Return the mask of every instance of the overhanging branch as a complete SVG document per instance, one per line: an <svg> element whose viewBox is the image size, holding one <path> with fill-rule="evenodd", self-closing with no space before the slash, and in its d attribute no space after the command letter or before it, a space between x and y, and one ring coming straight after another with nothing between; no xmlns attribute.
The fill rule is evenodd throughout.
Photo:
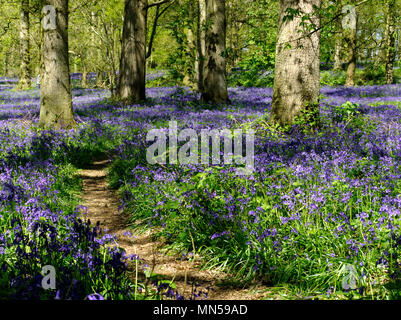
<svg viewBox="0 0 401 320"><path fill-rule="evenodd" d="M148 4L146 7L146 9L148 9L154 6L159 6L161 5L169 2L173 0L164 0L159 2Z"/></svg>

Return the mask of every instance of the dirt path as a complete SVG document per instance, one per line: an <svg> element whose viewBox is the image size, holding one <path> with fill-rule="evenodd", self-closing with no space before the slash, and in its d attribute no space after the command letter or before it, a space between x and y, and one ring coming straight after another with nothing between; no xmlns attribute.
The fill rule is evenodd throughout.
<svg viewBox="0 0 401 320"><path fill-rule="evenodd" d="M117 236L118 245L126 250L127 254L137 254L140 258L154 273L162 275L165 279L170 280L174 279L178 292L186 298L190 297L192 289L192 284L199 284L201 289L209 287L213 288L208 295L208 300L254 300L261 299L266 296L266 287L259 284L249 288L234 288L221 283L228 283L230 279L228 275L217 271L203 271L199 269L200 262L195 259L189 260L183 260L179 257L170 254L165 250L165 246L162 242L152 240L152 230L145 233L134 234L128 227L127 218L118 210L119 204L119 198L115 191L109 188L107 180L107 170L110 160L96 161L90 168L80 170L79 174L83 180L83 197L84 205L89 208L87 217L94 225L99 221L102 228L109 233Z"/></svg>

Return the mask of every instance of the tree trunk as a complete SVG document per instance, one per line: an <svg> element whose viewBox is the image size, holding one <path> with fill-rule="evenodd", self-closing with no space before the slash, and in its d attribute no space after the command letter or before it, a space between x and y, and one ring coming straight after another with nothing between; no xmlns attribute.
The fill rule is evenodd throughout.
<svg viewBox="0 0 401 320"><path fill-rule="evenodd" d="M18 89L26 89L30 88L31 84L31 78L29 65L30 63L30 52L29 31L30 27L29 14L29 0L22 0L20 10L20 55L21 59L20 64L19 78Z"/></svg>
<svg viewBox="0 0 401 320"><path fill-rule="evenodd" d="M395 43L396 39L394 15L395 7L395 0L387 0L386 3L387 9L386 32L386 72L386 84L393 84L394 79L394 71L393 71L395 55Z"/></svg>
<svg viewBox="0 0 401 320"><path fill-rule="evenodd" d="M64 128L71 128L76 125L73 116L68 50L68 0L45 0L44 15L42 26L43 37L42 48L41 95L41 103L39 124L46 128L53 127L57 129Z"/></svg>
<svg viewBox="0 0 401 320"><path fill-rule="evenodd" d="M343 23L343 28L344 38L346 42L347 46L347 65L348 63L347 72L347 76L345 86L355 86L355 76L357 57L356 43L357 41L357 14L355 6L348 5L343 7L343 11L344 16Z"/></svg>
<svg viewBox="0 0 401 320"><path fill-rule="evenodd" d="M122 38L122 47L120 63L119 77L117 89L117 95L120 99L130 103L137 103L146 100L145 88L146 64L146 31L147 9L147 0L126 0L125 5L124 24Z"/></svg>
<svg viewBox="0 0 401 320"><path fill-rule="evenodd" d="M342 32L341 18L339 16L336 20L336 33L335 38L334 59L334 65L333 67L334 71L338 71L342 70L342 61L341 57L342 49L342 45L343 41ZM342 12L340 10L338 13Z"/></svg>
<svg viewBox="0 0 401 320"><path fill-rule="evenodd" d="M334 56L334 65L333 67L334 71L338 71L342 70L341 51L341 37L337 37L339 38L336 38Z"/></svg>
<svg viewBox="0 0 401 320"><path fill-rule="evenodd" d="M320 24L320 18L314 14L313 6L321 7L321 0L298 1L292 0L281 0L280 3L278 34L276 50L275 72L271 118L272 121L281 125L281 126L292 125L296 117L300 115L302 111L307 111L309 115L313 116L310 121L319 119L319 99L320 77L320 35L319 31L311 33L307 29L301 33L297 32L301 29L300 23L302 17L296 16L293 20L287 19L283 21L288 8L298 9L305 14L310 14L313 22L317 28Z"/></svg>
<svg viewBox="0 0 401 320"><path fill-rule="evenodd" d="M195 85L193 69L194 69L194 61L193 57L194 57L193 53L195 50L194 36L191 27L190 27L185 30L185 32L187 40L187 56L189 57L189 61L188 64L189 68L186 68L185 73L185 75L183 81L184 86L192 87L192 89Z"/></svg>
<svg viewBox="0 0 401 320"><path fill-rule="evenodd" d="M202 102L215 103L224 103L229 102L226 79L226 61L225 57L226 45L225 47L226 34L225 0L206 0L206 19L207 23L206 36L206 50L205 55L204 78L202 97Z"/></svg>
<svg viewBox="0 0 401 320"><path fill-rule="evenodd" d="M104 87L103 82L104 82L103 79L103 71L101 70L97 72L96 77L96 87L101 88L103 88Z"/></svg>
<svg viewBox="0 0 401 320"><path fill-rule="evenodd" d="M6 52L4 55L4 65L3 63L4 68L3 70L4 76L6 76L7 78L8 74L9 58L9 52Z"/></svg>
<svg viewBox="0 0 401 320"><path fill-rule="evenodd" d="M187 44L187 60L185 74L183 81L184 85L192 88L193 89L197 90L198 76L196 71L198 67L197 54L197 40L195 36L197 31L196 21L197 11L196 7L197 5L196 0L194 4L191 0L187 5L188 7L188 24L184 31L186 36Z"/></svg>
<svg viewBox="0 0 401 320"><path fill-rule="evenodd" d="M198 7L197 18L197 47L195 67L196 72L197 88L197 92L203 92L204 76L204 63L206 48L205 32L206 16L206 5L205 0L198 0L197 3Z"/></svg>
<svg viewBox="0 0 401 320"><path fill-rule="evenodd" d="M81 84L82 88L87 88L88 86L88 74L86 66L86 63L84 62L81 64L83 65L82 82ZM82 57L81 60L82 62Z"/></svg>

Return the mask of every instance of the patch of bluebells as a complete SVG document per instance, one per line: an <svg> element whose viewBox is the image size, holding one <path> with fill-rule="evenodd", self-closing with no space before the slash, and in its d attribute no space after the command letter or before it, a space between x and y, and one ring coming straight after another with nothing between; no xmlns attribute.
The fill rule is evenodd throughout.
<svg viewBox="0 0 401 320"><path fill-rule="evenodd" d="M68 131L56 131L40 130L30 124L26 125L23 115L28 109L31 116L28 121L37 122L39 107L39 101L37 89L22 93L1 87L0 94L3 103L0 107L0 156L0 265L1 270L0 285L0 296L7 299L46 299L81 300L86 298L123 299L132 298L134 293L127 276L129 256L111 242L114 238L83 219L82 206L72 207L73 203L66 201L62 194L65 190L68 177L65 168L71 162L80 160L78 155L87 152L83 149L95 147L99 142L92 133L100 134L103 138L108 136L107 129L102 130L95 120L93 126L80 124L77 129ZM47 265L54 266L56 271L56 290L44 290L42 286L42 268ZM85 103L90 104L94 98L104 98L95 94ZM73 96L82 97L76 91Z"/></svg>
<svg viewBox="0 0 401 320"><path fill-rule="evenodd" d="M315 274L334 279L332 272L337 272L343 263L359 266L360 271L372 276L381 272L376 267L385 250L395 250L392 238L399 236L401 200L401 111L397 104L389 102L401 100L401 85L349 88L322 88L323 97L321 103L322 127L320 131L307 133L294 126L289 134L281 134L266 128L259 130L257 118L269 113L272 95L271 88L229 88L232 104L211 109L197 105L198 96L186 89L168 88L150 88L147 92L152 104L118 108L113 111L115 123L125 123L136 128L123 129L124 141L115 149L125 171L117 185L121 186L124 207L133 212L137 218L148 218L148 224L163 226L165 236L191 250L193 245L209 247L214 253L213 264L218 256L223 262L228 259L237 270L252 277L256 273L275 283L290 278L295 282L301 282L307 277ZM198 132L203 129L237 128L242 125L251 126L258 130L255 145L255 173L248 177L235 177L233 167L221 165L211 168L200 165L178 166L149 166L145 160L146 145L143 132L155 126L167 128L168 120L178 121L179 130L190 127ZM352 118L336 119L336 109L347 101L357 104L357 112ZM329 285L341 289L341 281ZM391 273L399 267L393 264ZM114 172L120 172L117 164ZM124 133L131 129L131 134Z"/></svg>
<svg viewBox="0 0 401 320"><path fill-rule="evenodd" d="M337 291L342 286L338 271L343 263L355 265L361 274L376 280L375 275L396 275L399 270L397 263L391 263L400 251L398 246L401 199L401 138L401 111L395 101L401 100L401 85L351 88L322 88L323 98L321 102L322 127L319 132L306 133L295 125L289 134L280 134L268 128L260 128L257 119L269 113L272 97L272 88L229 88L231 104L212 108L198 104L199 95L178 87L148 88L149 103L129 106L107 104L108 93L101 90L74 90L74 107L79 125L76 130L57 132L26 130L21 120L29 109L33 121L37 120L39 109L38 91L32 90L29 94L10 91L8 86L0 89L5 108L0 107L0 131L2 163L0 179L4 185L0 197L9 206L8 199L12 193L19 202L13 208L24 215L27 230L38 219L47 219L53 223L73 224L76 218L45 206L41 195L57 199L57 190L46 189L46 180L57 176L57 162L82 160L73 156L88 151L82 147L105 148L116 155L111 172L114 185L120 187L122 195L121 207L131 211L136 219L144 219L151 225L160 225L170 241L175 242L188 249L208 247L213 254L212 262L225 261L240 275L251 277L258 275L271 282L290 281L302 284L306 277L329 286L323 290ZM198 132L203 129L237 128L241 126L253 126L257 131L255 146L255 173L248 177L237 177L231 166L206 167L202 165L178 166L151 166L146 161L146 132L155 126L167 128L169 120L176 120L180 129L191 128ZM348 101L357 104L359 114L349 121L336 118L334 109ZM17 188L27 185L28 194ZM8 214L3 214L2 220L8 221ZM7 246L0 246L0 250L7 250ZM6 237L13 235L9 229Z"/></svg>

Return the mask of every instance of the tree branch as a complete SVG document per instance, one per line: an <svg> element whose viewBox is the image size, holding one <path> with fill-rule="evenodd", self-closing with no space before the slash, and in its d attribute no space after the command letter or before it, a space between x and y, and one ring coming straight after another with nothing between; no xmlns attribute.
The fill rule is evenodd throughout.
<svg viewBox="0 0 401 320"><path fill-rule="evenodd" d="M148 49L145 58L147 59L151 56L153 44L157 29L157 26L158 20L167 10L175 1L176 0L169 0L169 5L167 6L160 12L160 8L161 4L158 4L157 7L154 22L152 28L152 30L148 46Z"/></svg>
<svg viewBox="0 0 401 320"><path fill-rule="evenodd" d="M156 35L157 24L159 17L160 5L158 5L156 9L156 12L151 34L148 46L148 49L145 58L148 59L151 55L152 51L152 47L155 35Z"/></svg>
<svg viewBox="0 0 401 320"><path fill-rule="evenodd" d="M326 23L321 25L310 32L309 33L295 39L290 40L282 43L280 44L286 44L292 42L293 42L304 39L309 37L315 33L321 30L332 23L337 19L345 14L341 12L338 14L337 14L331 19ZM358 7L367 2L369 2L369 0L364 0L360 2L356 4L355 3L355 7Z"/></svg>
<svg viewBox="0 0 401 320"><path fill-rule="evenodd" d="M161 5L169 2L173 0L164 0L159 2L148 4L146 7L146 9L148 9L154 6L159 6Z"/></svg>

